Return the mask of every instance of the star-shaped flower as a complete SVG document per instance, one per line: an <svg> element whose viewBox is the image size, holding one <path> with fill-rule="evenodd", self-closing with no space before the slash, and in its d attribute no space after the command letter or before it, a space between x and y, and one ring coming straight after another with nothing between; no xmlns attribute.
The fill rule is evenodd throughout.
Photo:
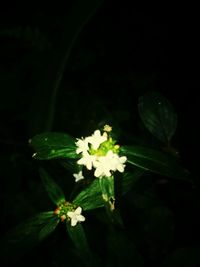
<svg viewBox="0 0 200 267"><path fill-rule="evenodd" d="M100 144L106 141L107 139L107 135L105 134L101 135L101 134L100 130L96 130L93 135L86 138L86 139L88 142L89 143L92 145L93 149L97 150L99 148Z"/></svg>
<svg viewBox="0 0 200 267"><path fill-rule="evenodd" d="M106 155L107 156L97 157L99 158L95 161L94 166L96 168L95 173L94 172L95 177L100 177L104 176L109 177L111 176L111 171L115 171L117 170L123 173L125 166L124 164L127 159L125 156L121 157L117 156L119 155L115 153L112 152L114 151L109 150Z"/></svg>
<svg viewBox="0 0 200 267"><path fill-rule="evenodd" d="M113 171L119 170L117 171L121 172L124 172L125 165L124 163L126 162L127 158L126 156L119 157L116 153L115 155L117 155L117 156L114 160L113 158L114 167Z"/></svg>
<svg viewBox="0 0 200 267"><path fill-rule="evenodd" d="M89 147L88 148L88 143L87 139L83 139L83 138L81 139L76 139L79 140L75 143L77 147L76 152L77 154L82 153L84 153L88 151Z"/></svg>
<svg viewBox="0 0 200 267"><path fill-rule="evenodd" d="M74 173L73 175L75 178L75 182L77 182L83 179L84 179L84 177L82 173L82 171L77 172L79 173Z"/></svg>
<svg viewBox="0 0 200 267"><path fill-rule="evenodd" d="M99 159L95 162L94 167L96 168L95 173L94 172L95 177L100 177L104 176L109 177L111 176L111 170L115 170L115 161L113 165L113 157L114 153L110 150L106 155L107 156L101 156L97 158Z"/></svg>
<svg viewBox="0 0 200 267"><path fill-rule="evenodd" d="M95 167L96 169L94 173L95 178L96 177L100 177L104 176L109 177L111 176L111 165L109 160L105 157L107 156L101 156L103 157L99 157L98 161L95 163Z"/></svg>
<svg viewBox="0 0 200 267"><path fill-rule="evenodd" d="M76 210L72 211L68 211L67 214L67 215L71 220L71 226L77 226L75 225L79 222L81 222L85 221L85 218L82 214L81 216L82 209L81 207L77 207Z"/></svg>
<svg viewBox="0 0 200 267"><path fill-rule="evenodd" d="M82 158L77 161L77 162L79 165L83 165L86 166L87 169L90 170L92 169L92 165L93 167L95 160L96 162L96 157L95 155L91 155L87 152L83 153L83 154Z"/></svg>

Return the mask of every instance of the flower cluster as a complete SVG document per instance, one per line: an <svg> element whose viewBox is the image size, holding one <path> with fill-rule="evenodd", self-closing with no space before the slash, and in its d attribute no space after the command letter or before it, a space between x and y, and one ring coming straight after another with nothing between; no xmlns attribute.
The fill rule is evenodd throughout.
<svg viewBox="0 0 200 267"><path fill-rule="evenodd" d="M103 134L101 134L100 130L96 130L92 135L85 138L77 139L76 146L77 146L76 153L81 154L81 158L76 162L80 165L84 165L89 170L95 169L94 174L95 177L110 177L114 171L124 172L125 163L127 159L125 156L119 157L119 145L115 145L116 141L112 139L112 138L109 134L112 129L109 125L105 125ZM84 178L81 171L74 175L76 182Z"/></svg>
<svg viewBox="0 0 200 267"><path fill-rule="evenodd" d="M74 205L70 203L65 201L58 206L54 212L54 214L55 214L59 217L61 221L65 221L66 220L71 221L71 226L76 226L77 223L85 221L85 217L80 213L82 213L82 209L81 207L77 207Z"/></svg>

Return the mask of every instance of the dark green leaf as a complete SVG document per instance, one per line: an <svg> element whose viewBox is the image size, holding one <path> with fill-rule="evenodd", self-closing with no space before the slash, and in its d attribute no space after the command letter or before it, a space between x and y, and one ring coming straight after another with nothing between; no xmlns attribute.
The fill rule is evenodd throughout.
<svg viewBox="0 0 200 267"><path fill-rule="evenodd" d="M75 246L78 251L79 256L85 261L91 261L91 254L90 250L85 233L85 232L81 224L79 223L75 226L71 226L69 222L66 223L67 229L67 231L71 239Z"/></svg>
<svg viewBox="0 0 200 267"><path fill-rule="evenodd" d="M120 213L120 212L119 208L115 208L112 212L113 213L109 212L111 213L107 215L111 216L110 218L113 225L115 224L117 226L121 226L119 227L124 228L124 225L122 217Z"/></svg>
<svg viewBox="0 0 200 267"><path fill-rule="evenodd" d="M78 158L78 154L77 156L76 151L75 139L68 135L69 134L57 133L43 133L33 137L30 141L30 145L32 146L35 151L34 155L33 156L34 158L42 160L46 160L56 158Z"/></svg>
<svg viewBox="0 0 200 267"><path fill-rule="evenodd" d="M39 238L39 234L42 229L48 224L53 221L56 223L60 222L59 221L58 217L54 215L54 212L52 211L48 212L44 212L40 213L29 219L25 222L16 227L14 230L9 233L8 232L9 242L11 243L20 242L26 239L31 239L33 238L39 240L37 241L42 240Z"/></svg>
<svg viewBox="0 0 200 267"><path fill-rule="evenodd" d="M13 229L9 231L1 241L1 250L3 257L3 261L7 262L11 262L16 260L20 258L24 254L27 252L34 246L45 238L50 234L51 234L56 227L59 222L59 217L55 216L53 211L48 212L43 212L38 214L24 222L19 225Z"/></svg>
<svg viewBox="0 0 200 267"><path fill-rule="evenodd" d="M39 170L42 181L47 192L49 196L53 203L57 205L58 207L61 202L65 201L65 197L63 192L62 190L48 174L44 169L40 168L40 170Z"/></svg>
<svg viewBox="0 0 200 267"><path fill-rule="evenodd" d="M80 165L77 164L77 160L73 159L60 159L59 162L63 167L72 173L72 174L77 173L80 171Z"/></svg>
<svg viewBox="0 0 200 267"><path fill-rule="evenodd" d="M140 116L144 124L149 131L156 137L161 141L167 144L168 144L175 132L177 125L177 116L175 112L174 111L173 107L169 101L161 95L155 92L152 92L140 97L138 107Z"/></svg>
<svg viewBox="0 0 200 267"><path fill-rule="evenodd" d="M73 203L75 203L77 205L82 207L84 211L85 210L89 210L99 208L104 206L104 202L102 198L102 194L101 189L99 185L99 179L95 179L92 183L91 185L90 185L82 191L78 195L74 200Z"/></svg>
<svg viewBox="0 0 200 267"><path fill-rule="evenodd" d="M125 171L122 176L120 186L121 184L119 191L122 195L126 194L139 179L144 173L145 171L139 168L136 168L130 172Z"/></svg>
<svg viewBox="0 0 200 267"><path fill-rule="evenodd" d="M162 175L175 178L181 178L183 179L187 177L187 171L182 168L176 160L172 157L159 151L158 151L148 148L137 146L125 146L121 148L122 153L127 156L127 161L131 164L145 170L149 171Z"/></svg>
<svg viewBox="0 0 200 267"><path fill-rule="evenodd" d="M57 226L59 222L59 218L55 216L54 217L53 216L45 226L44 224L44 226L39 232L39 241L41 241L54 231Z"/></svg>

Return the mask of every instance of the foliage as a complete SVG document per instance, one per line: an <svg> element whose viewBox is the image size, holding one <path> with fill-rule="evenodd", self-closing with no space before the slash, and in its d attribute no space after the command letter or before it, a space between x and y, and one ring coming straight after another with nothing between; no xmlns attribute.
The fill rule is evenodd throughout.
<svg viewBox="0 0 200 267"><path fill-rule="evenodd" d="M82 224L85 219L81 214L82 210L85 212L105 207L106 211L106 220L111 230L108 240L108 251L109 253L108 262L112 261L116 266L125 262L133 262L137 266L143 266L143 260L132 240L130 243L130 250L135 251L133 259L130 256L128 251L122 258L117 256L115 252L122 249L123 243L129 243L125 234L117 234L115 227L124 228L123 220L118 212L116 208L116 204L120 203L120 199L140 181L145 173L152 173L172 179L187 180L188 172L183 168L175 157L160 150L141 146L119 146L112 137L112 128L106 124L102 137L100 131L95 131L93 135L84 139L76 139L66 134L50 132L36 135L29 142L34 150L33 158L39 160L61 160L61 164L71 173L74 169L79 170L79 174L75 175L81 175L81 181L77 180L77 185L82 185L74 199L68 202L62 189L49 175L42 167L39 171L43 184L50 198L57 207L54 211L41 213L26 222L7 234L6 239L7 244L4 248L5 251L12 246L19 243L26 244L26 250L28 246L29 241L31 246L44 239L54 231L59 222L66 222L67 231L77 250L79 257L87 265L91 266L98 259L93 255ZM153 206L148 210L146 210L144 201L145 214L148 220L144 224L145 234L149 240L146 245L149 246L149 257L154 257L155 251L159 251L160 255L165 255L165 250L169 248L172 241L173 222L171 219L171 212L165 207ZM86 179L82 174L83 168L79 163L81 158L85 156L90 150L93 157L100 160L107 157L106 162L101 164L106 164L105 167L111 166L107 176L104 175L108 172L102 172L103 176L97 177L89 175L92 166L98 163L85 164L87 170L86 177L88 174L88 184L83 184ZM127 160L126 166L131 170L126 171L124 154ZM117 247L115 247L113 239L117 238ZM118 169L121 173L117 176L114 172ZM73 164L68 164L67 160L74 160ZM148 128L149 122L144 120ZM121 157L117 157L116 153L120 153ZM166 101L167 102L166 109L170 103ZM169 120L169 116L163 119ZM164 128L167 130L167 123ZM117 164L115 168L112 164ZM76 169L71 167L76 165ZM166 103L162 97L163 103ZM66 164L62 163L66 160ZM107 162L111 159L111 163ZM112 172L111 176L108 174Z"/></svg>

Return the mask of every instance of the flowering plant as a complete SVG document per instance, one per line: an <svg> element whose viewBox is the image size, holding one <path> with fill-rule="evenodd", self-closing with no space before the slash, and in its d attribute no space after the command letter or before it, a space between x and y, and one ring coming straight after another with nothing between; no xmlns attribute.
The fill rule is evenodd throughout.
<svg viewBox="0 0 200 267"><path fill-rule="evenodd" d="M158 175L178 179L187 179L187 171L180 166L179 162L179 158L173 154L170 145L170 141L175 131L177 118L175 113L170 103L163 97L154 93L151 95L140 97L139 104L139 114L145 126L158 140L167 145L164 150L135 145L127 146L119 144L114 134L115 129L107 124L95 130L91 134L84 137L74 138L65 133L48 132L34 136L29 142L34 150L33 158L39 160L58 160L71 174L75 190L72 197L66 197L62 189L54 180L44 168L40 167L40 175L44 186L48 194L55 206L54 210L40 213L20 226L17 231L21 233L23 228L24 234L29 237L34 232L36 236L35 240L40 241L47 237L50 233L54 231L59 222L66 223L67 230L70 237L78 251L80 256L84 262L91 266L94 264L94 257L91 252L84 229L84 224L86 224L90 217L89 212L93 210L105 209L105 215L110 225L116 225L123 228L123 220L120 214L119 203L120 198L128 192L137 181L149 172Z"/></svg>

